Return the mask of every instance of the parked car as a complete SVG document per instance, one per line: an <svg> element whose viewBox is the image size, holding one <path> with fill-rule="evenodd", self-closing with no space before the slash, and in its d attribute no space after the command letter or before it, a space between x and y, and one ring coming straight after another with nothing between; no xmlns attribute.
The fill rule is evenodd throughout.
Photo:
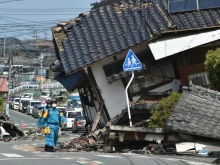
<svg viewBox="0 0 220 165"><path fill-rule="evenodd" d="M19 110L20 111L23 113L25 113L27 110L28 104L30 100L25 100L21 99L20 101L20 105Z"/></svg>
<svg viewBox="0 0 220 165"><path fill-rule="evenodd" d="M20 98L15 98L13 102L12 103L12 109L17 110L19 110L20 102Z"/></svg>
<svg viewBox="0 0 220 165"><path fill-rule="evenodd" d="M74 121L72 125L72 132L75 133L76 133L80 130L85 130L85 128L86 120L84 115L79 115L81 116L76 116Z"/></svg>
<svg viewBox="0 0 220 165"><path fill-rule="evenodd" d="M61 130L63 130L72 129L72 125L74 121L76 116L82 115L82 111L66 111L66 113L64 113L64 117L65 116L67 121L66 124L62 125L61 126Z"/></svg>
<svg viewBox="0 0 220 165"><path fill-rule="evenodd" d="M40 111L41 113L42 109L44 109L45 106L40 105L36 104L34 107L33 112L33 116L34 118L38 118L40 115Z"/></svg>
<svg viewBox="0 0 220 165"><path fill-rule="evenodd" d="M20 96L12 96L9 102L9 108L12 109L13 109L13 105L12 107L13 102L15 99L16 98L20 98Z"/></svg>
<svg viewBox="0 0 220 165"><path fill-rule="evenodd" d="M30 101L29 101L27 109L27 113L28 115L32 115L33 111L33 109L34 105L39 104L41 104L41 101L36 100L32 100Z"/></svg>

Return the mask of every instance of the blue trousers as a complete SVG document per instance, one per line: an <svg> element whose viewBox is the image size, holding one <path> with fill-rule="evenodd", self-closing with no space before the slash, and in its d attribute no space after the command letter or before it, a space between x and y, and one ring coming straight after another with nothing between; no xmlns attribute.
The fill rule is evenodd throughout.
<svg viewBox="0 0 220 165"><path fill-rule="evenodd" d="M59 126L57 125L48 124L48 125L50 129L50 134L46 134L45 137L45 144L52 147L55 147L58 139L58 136Z"/></svg>

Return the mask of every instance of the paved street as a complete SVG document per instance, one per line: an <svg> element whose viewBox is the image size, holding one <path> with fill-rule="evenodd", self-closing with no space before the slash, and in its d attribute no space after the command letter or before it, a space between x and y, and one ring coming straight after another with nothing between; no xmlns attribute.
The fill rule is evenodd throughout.
<svg viewBox="0 0 220 165"><path fill-rule="evenodd" d="M178 159L165 157L145 155L131 154L114 154L92 153L70 152L58 152L54 153L40 152L31 151L16 149L17 145L23 144L26 145L43 146L45 142L41 141L32 142L34 141L26 141L25 143L20 141L21 142L10 142L8 143L4 142L0 142L1 149L0 156L0 164L15 165L31 165L29 164L36 165L56 165L60 164L67 165L81 165L79 164L88 165L104 165L102 164L109 165L208 165L207 163L195 162L188 160Z"/></svg>
<svg viewBox="0 0 220 165"><path fill-rule="evenodd" d="M35 129L37 128L37 119L34 118L30 115L28 115L25 113L18 112L17 110L10 110L9 112L10 116L10 120L13 120L15 125L19 128L21 128L21 124L23 120L24 124L25 129L26 128Z"/></svg>

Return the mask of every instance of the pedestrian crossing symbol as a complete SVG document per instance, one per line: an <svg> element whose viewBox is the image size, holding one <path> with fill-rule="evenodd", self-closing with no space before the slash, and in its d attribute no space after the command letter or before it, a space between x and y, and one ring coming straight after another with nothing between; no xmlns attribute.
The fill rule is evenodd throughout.
<svg viewBox="0 0 220 165"><path fill-rule="evenodd" d="M124 62L123 67L124 72L138 70L142 70L142 65L140 61L131 49L128 51L128 53Z"/></svg>

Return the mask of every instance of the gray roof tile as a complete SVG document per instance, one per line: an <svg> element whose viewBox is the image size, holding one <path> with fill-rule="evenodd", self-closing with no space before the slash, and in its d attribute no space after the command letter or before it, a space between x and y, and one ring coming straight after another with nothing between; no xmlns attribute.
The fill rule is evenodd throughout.
<svg viewBox="0 0 220 165"><path fill-rule="evenodd" d="M67 25L60 25L63 30L56 31L56 27L52 28L54 38L56 42L53 42L59 50L58 55L63 61L63 56L68 56L68 59L73 59L69 63L64 60L63 65L65 72L73 71L79 68L100 60L140 43L147 41L164 33L177 30L189 30L206 28L212 28L219 26L220 14L219 9L212 9L173 14L169 14L167 10L168 6L167 1L163 0L156 0L149 2L146 6L144 0L140 0L141 4L137 4L133 1L130 2L126 1L121 1L121 3L108 2L104 4L100 3L96 4L90 11L79 15L75 20L70 20ZM206 99L204 95L208 91L203 91L201 94L204 99ZM64 50L66 52L59 52ZM79 58L83 60L76 60ZM209 98L211 102L212 98Z"/></svg>
<svg viewBox="0 0 220 165"><path fill-rule="evenodd" d="M196 90L194 91L189 92L187 91L183 91L182 96L180 100L176 105L171 115L166 122L164 128L168 130L177 131L183 132L196 135L208 137L220 139L220 111L219 106L220 108L220 102L216 101L216 99L209 100L210 96L215 97L220 94L219 92L214 91L202 88L196 88ZM202 91L206 93L206 99L203 98L204 95L201 95Z"/></svg>

